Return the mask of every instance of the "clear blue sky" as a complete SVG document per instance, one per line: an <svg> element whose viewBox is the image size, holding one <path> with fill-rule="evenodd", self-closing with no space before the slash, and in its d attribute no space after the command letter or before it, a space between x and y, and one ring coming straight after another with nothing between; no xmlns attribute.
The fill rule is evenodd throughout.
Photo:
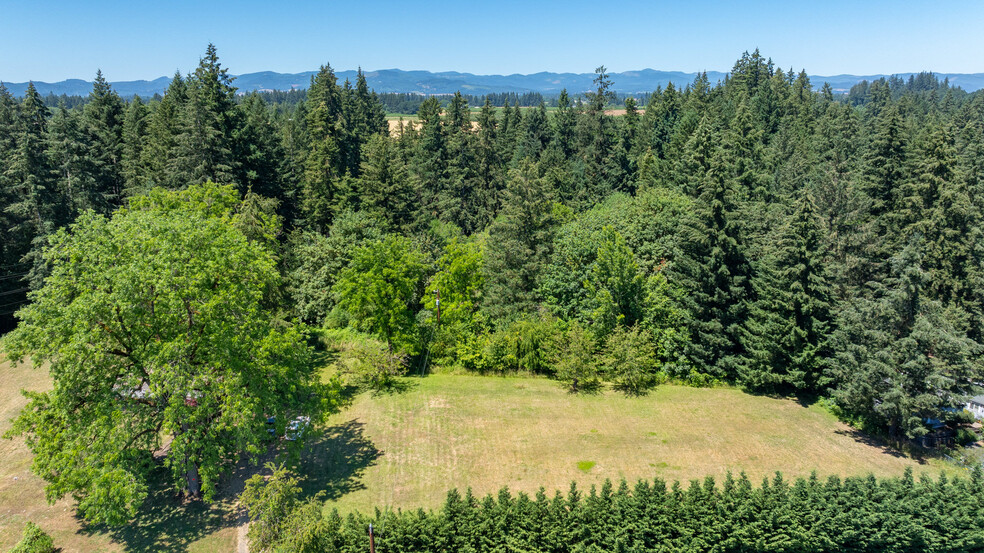
<svg viewBox="0 0 984 553"><path fill-rule="evenodd" d="M236 74L266 70L293 72L313 70L326 61L336 68L452 70L475 73L589 72L603 63L613 72L646 68L669 70L729 70L742 51L758 48L782 67L804 68L813 75L890 73L929 70L940 72L984 72L984 1L931 1L722 2L637 0L598 2L474 1L403 1L287 2L243 0L237 2L203 1L50 1L0 0L0 81L90 79L100 67L110 81L148 79L194 68L209 41L216 44L223 64Z"/></svg>

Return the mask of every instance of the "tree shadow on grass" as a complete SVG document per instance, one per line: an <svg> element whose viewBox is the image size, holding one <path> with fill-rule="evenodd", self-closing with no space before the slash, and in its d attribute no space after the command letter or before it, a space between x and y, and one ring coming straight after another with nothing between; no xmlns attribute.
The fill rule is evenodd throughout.
<svg viewBox="0 0 984 553"><path fill-rule="evenodd" d="M318 430L309 437L301 454L297 472L305 477L300 484L303 496L312 497L320 493L322 498L329 501L337 499L351 492L366 488L361 479L366 469L374 465L384 452L378 449L364 433L364 424L355 419Z"/></svg>
<svg viewBox="0 0 984 553"><path fill-rule="evenodd" d="M834 432L839 435L847 436L862 444L878 449L883 453L898 458L909 458L922 465L927 463L926 454L918 449L914 448L907 448L903 451L897 444L893 444L878 437L867 434L855 428L838 429Z"/></svg>
<svg viewBox="0 0 984 553"><path fill-rule="evenodd" d="M202 501L187 501L170 486L167 469L160 467L155 472L150 483L151 492L134 519L122 526L116 527L88 524L80 520L81 528L78 533L85 535L109 534L113 541L122 545L124 551L170 551L181 552L188 551L191 544L236 523L235 516L228 498L208 504Z"/></svg>

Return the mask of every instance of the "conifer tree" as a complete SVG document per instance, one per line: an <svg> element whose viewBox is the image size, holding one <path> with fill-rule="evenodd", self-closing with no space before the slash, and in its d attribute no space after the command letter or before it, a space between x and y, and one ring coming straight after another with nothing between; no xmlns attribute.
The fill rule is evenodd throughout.
<svg viewBox="0 0 984 553"><path fill-rule="evenodd" d="M176 139L177 177L184 181L181 186L206 182L235 183L238 162L234 157L234 131L238 124L235 102L236 88L231 85L234 78L228 75L228 69L221 67L215 46L209 44L195 71L187 80L188 100L181 116L181 133Z"/></svg>
<svg viewBox="0 0 984 553"><path fill-rule="evenodd" d="M305 222L312 228L326 229L330 226L338 198L337 181L344 174L344 162L340 145L345 141L342 108L342 93L331 65L324 65L312 79L306 102L306 130L309 143L305 157L300 205Z"/></svg>
<svg viewBox="0 0 984 553"><path fill-rule="evenodd" d="M62 103L48 122L47 152L59 194L66 199L66 218L73 219L86 210L106 207L100 200L96 178L98 171L95 166L96 160L90 155L92 150L86 131L86 124L83 114L77 110L69 111Z"/></svg>
<svg viewBox="0 0 984 553"><path fill-rule="evenodd" d="M569 159L573 156L576 145L576 136L577 114L572 104L566 89L562 89L557 102L558 108L555 120L555 129L556 139L565 158Z"/></svg>
<svg viewBox="0 0 984 553"><path fill-rule="evenodd" d="M250 190L255 194L275 199L282 204L285 198L281 175L281 164L285 156L265 102L257 93L251 93L239 105L241 123L234 133L234 152L237 163L237 175L236 180L242 194Z"/></svg>
<svg viewBox="0 0 984 553"><path fill-rule="evenodd" d="M365 210L386 220L390 228L396 230L408 230L415 218L416 205L416 194L406 166L400 158L394 141L386 136L379 134L370 137L365 146L361 169L362 199Z"/></svg>
<svg viewBox="0 0 984 553"><path fill-rule="evenodd" d="M143 160L143 152L147 144L149 117L148 109L139 96L134 96L127 106L123 119L121 165L121 170L124 187L124 196L132 195L144 187L146 178Z"/></svg>
<svg viewBox="0 0 984 553"><path fill-rule="evenodd" d="M688 229L689 249L679 269L689 296L690 326L691 340L687 347L686 355L699 371L732 378L736 377L744 352L741 339L745 331L749 304L755 299L751 283L752 270L742 248L738 227L731 219L735 206L724 168L720 161L715 161L703 178L700 186L699 213L696 225Z"/></svg>
<svg viewBox="0 0 984 553"><path fill-rule="evenodd" d="M144 170L142 181L138 190L148 187L159 186L175 189L188 185L180 180L186 171L180 170L177 148L178 138L182 131L183 118L188 100L187 83L180 73L176 73L172 79L165 94L155 107L149 121L146 145L141 154L141 159Z"/></svg>
<svg viewBox="0 0 984 553"><path fill-rule="evenodd" d="M868 194L873 200L872 215L878 217L893 209L895 203L894 190L901 186L906 175L907 138L902 119L894 104L876 118L874 132L865 158L866 162L864 171L866 179L865 188Z"/></svg>
<svg viewBox="0 0 984 553"><path fill-rule="evenodd" d="M930 276L924 268L923 240L917 236L890 260L891 274L883 283L877 284L874 298L848 304L841 314L832 343L837 354L831 368L831 376L839 383L834 397L844 409L883 427L894 437L919 437L929 432L928 420L945 421L954 408L962 407L967 396L973 394L983 375L979 360L981 346L954 327L945 315L942 304L933 298L930 291Z"/></svg>
<svg viewBox="0 0 984 553"><path fill-rule="evenodd" d="M108 214L112 209L121 204L124 185L122 168L124 108L123 101L104 78L101 71L97 71L92 91L84 110L84 126L87 137L86 143L89 149L87 155L92 172L92 186L88 189L79 190L78 203L82 209L93 209L99 213Z"/></svg>
<svg viewBox="0 0 984 553"><path fill-rule="evenodd" d="M517 169L512 170L504 194L501 211L490 227L484 267L486 286L483 308L492 321L507 322L521 315L533 312L537 305L536 287L539 274L550 253L554 229L553 206L553 192L537 173L534 164L524 160Z"/></svg>
<svg viewBox="0 0 984 553"><path fill-rule="evenodd" d="M827 343L831 326L831 291L822 248L822 236L812 198L802 194L796 204L796 212L783 231L772 256L763 263L763 269L756 277L757 301L752 305L745 344L747 351L747 364L741 369L741 381L749 388L776 391L819 392L826 383L823 377L828 350Z"/></svg>

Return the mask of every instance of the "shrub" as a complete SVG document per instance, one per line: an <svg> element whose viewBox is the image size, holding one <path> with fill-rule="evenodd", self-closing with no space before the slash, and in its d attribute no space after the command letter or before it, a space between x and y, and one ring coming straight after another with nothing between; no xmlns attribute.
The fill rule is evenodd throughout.
<svg viewBox="0 0 984 553"><path fill-rule="evenodd" d="M378 391L394 386L398 377L406 374L407 364L407 355L401 351L393 351L384 343L371 336L348 329L328 329L321 332L323 343L327 349L337 352L338 357L335 363L338 372L348 378L350 383L360 387Z"/></svg>
<svg viewBox="0 0 984 553"><path fill-rule="evenodd" d="M14 553L53 553L55 550L52 538L38 526L32 522L28 522L24 530L21 541L9 552Z"/></svg>
<svg viewBox="0 0 984 553"><path fill-rule="evenodd" d="M657 384L657 360L651 334L647 329L617 327L606 340L604 358L604 362L607 374L617 388L631 395L642 395Z"/></svg>

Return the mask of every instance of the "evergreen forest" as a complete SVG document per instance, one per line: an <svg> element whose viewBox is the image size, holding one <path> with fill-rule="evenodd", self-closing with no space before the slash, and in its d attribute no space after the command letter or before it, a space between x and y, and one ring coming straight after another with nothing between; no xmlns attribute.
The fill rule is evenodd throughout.
<svg viewBox="0 0 984 553"><path fill-rule="evenodd" d="M62 98L55 107L31 85L21 99L0 85L0 319L13 359L41 353L72 386L33 396L13 433L26 435L53 490L83 498L81 513L97 521L124 522L147 493L113 471L122 462L130 472L151 462L130 446L153 450L155 436L173 432L184 456L170 467L192 494L211 497L221 460L238 451L258 452L258 438L237 434L248 421L233 415L245 404L259 419L258 398L292 397L291 405L328 413L338 406L307 366L316 344L355 343L358 383L379 389L395 384L396 377L441 369L556 378L571 393L590 393L606 386L636 397L668 381L708 387L722 382L750 392L823 401L843 419L896 445L930 435L941 424L967 422L963 407L984 383L984 92L968 93L926 72L915 79L883 79L837 94L804 71L783 70L758 52L743 53L723 82L701 76L639 98L618 96L604 66L596 70L595 89L546 99L538 94L447 97L375 94L361 73L354 84L322 65L305 92L240 94L211 44L196 69L174 75L166 95L122 99L99 72L87 99ZM348 535L373 520L397 550L649 550L655 543L677 543L665 550L941 550L959 536L966 550L983 547L978 518L960 518L940 505L979 513L980 475L955 482L902 480L783 481L781 477L754 488L746 479L687 487L642 483L567 495L477 498L452 493L441 512L316 517L297 528L332 527L335 539L312 550L357 550ZM97 391L136 406L126 412L150 425L135 436L106 436L120 458L75 462L56 453L58 424L104 424L74 399L101 386L83 362L154 367ZM157 420L157 379L176 354L216 374L174 372L182 391ZM248 356L257 398L236 391L241 382L219 372ZM134 294L132 282L144 282L153 290L131 313L99 300ZM197 419L220 381L228 392L212 407L224 415ZM162 274L183 274L182 288L169 296L155 279ZM197 306L187 298L221 290L228 303ZM145 333L130 317L174 316ZM695 546L734 535L736 549ZM193 432L227 432L208 447ZM277 434L296 412L278 411ZM181 256L183 251L201 251L204 261ZM303 538L283 525L274 534Z"/></svg>

